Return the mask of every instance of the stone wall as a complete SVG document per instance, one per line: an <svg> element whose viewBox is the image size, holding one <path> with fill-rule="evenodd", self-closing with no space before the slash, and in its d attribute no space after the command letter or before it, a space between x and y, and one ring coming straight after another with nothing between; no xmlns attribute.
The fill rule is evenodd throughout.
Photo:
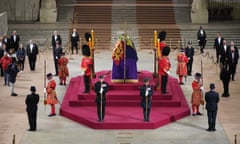
<svg viewBox="0 0 240 144"><path fill-rule="evenodd" d="M8 25L7 12L3 12L1 13L0 14L0 37L4 35L6 32L7 34L8 29Z"/></svg>
<svg viewBox="0 0 240 144"><path fill-rule="evenodd" d="M40 0L1 0L0 3L0 12L7 11L8 15L8 19L10 20L17 21L35 21L39 19L39 12L40 4Z"/></svg>

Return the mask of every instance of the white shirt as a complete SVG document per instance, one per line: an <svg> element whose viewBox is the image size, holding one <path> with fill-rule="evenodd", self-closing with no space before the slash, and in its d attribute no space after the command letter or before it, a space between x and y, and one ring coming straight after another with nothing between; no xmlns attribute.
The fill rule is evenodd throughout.
<svg viewBox="0 0 240 144"><path fill-rule="evenodd" d="M30 52L32 53L33 48L33 44L30 44Z"/></svg>

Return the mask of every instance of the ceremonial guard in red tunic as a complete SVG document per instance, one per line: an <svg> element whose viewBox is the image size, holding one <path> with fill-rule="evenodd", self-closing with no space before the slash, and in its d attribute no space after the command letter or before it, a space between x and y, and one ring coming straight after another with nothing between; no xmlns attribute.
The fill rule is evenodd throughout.
<svg viewBox="0 0 240 144"><path fill-rule="evenodd" d="M62 55L60 59L58 61L58 74L60 81L60 85L66 85L66 77L69 76L69 71L67 66L68 62L68 58L65 57L65 53L62 53Z"/></svg>
<svg viewBox="0 0 240 144"><path fill-rule="evenodd" d="M84 84L85 88L84 93L89 93L90 91L90 84L91 72L92 58L90 56L90 49L88 45L83 45L82 47L82 51L83 57L81 63L81 67L82 71L84 74Z"/></svg>
<svg viewBox="0 0 240 144"><path fill-rule="evenodd" d="M200 73L196 73L195 75L195 79L192 83L192 88L193 90L191 99L192 107L192 116L198 115L202 115L199 110L199 107L201 103L201 101L203 98L203 97L202 93L204 89L201 82L201 75Z"/></svg>
<svg viewBox="0 0 240 144"><path fill-rule="evenodd" d="M159 60L159 66L158 73L161 77L161 91L163 94L167 93L166 90L168 79L168 78L169 71L171 67L170 61L168 57L168 56L170 52L170 47L166 46L165 46L162 51L162 56Z"/></svg>
<svg viewBox="0 0 240 144"><path fill-rule="evenodd" d="M50 74L47 74L48 83L46 88L47 96L46 104L49 104L51 107L51 113L48 115L49 117L54 116L56 115L55 108L55 104L57 104L58 103L57 96L55 89L56 87L56 83L54 79L53 80L53 76L52 73L48 73Z"/></svg>
<svg viewBox="0 0 240 144"><path fill-rule="evenodd" d="M179 84L182 84L180 85L184 84L182 80L184 76L187 76L187 65L186 65L188 61L188 59L184 52L184 49L181 49L179 54L177 55L177 59L178 63L176 73L177 74L179 75Z"/></svg>

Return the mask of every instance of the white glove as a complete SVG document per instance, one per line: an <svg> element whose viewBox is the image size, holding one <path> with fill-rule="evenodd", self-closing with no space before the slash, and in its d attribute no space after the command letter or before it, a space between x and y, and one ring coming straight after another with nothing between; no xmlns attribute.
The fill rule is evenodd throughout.
<svg viewBox="0 0 240 144"><path fill-rule="evenodd" d="M84 73L84 71L81 71L81 75L85 74Z"/></svg>
<svg viewBox="0 0 240 144"><path fill-rule="evenodd" d="M170 73L170 71L165 72L169 75Z"/></svg>
<svg viewBox="0 0 240 144"><path fill-rule="evenodd" d="M46 93L46 88L44 88L43 92Z"/></svg>
<svg viewBox="0 0 240 144"><path fill-rule="evenodd" d="M200 88L201 91L204 91L204 87L202 85Z"/></svg>
<svg viewBox="0 0 240 144"><path fill-rule="evenodd" d="M102 87L100 90L100 94L102 94L104 90Z"/></svg>
<svg viewBox="0 0 240 144"><path fill-rule="evenodd" d="M148 90L146 90L145 95L147 97L149 93Z"/></svg>

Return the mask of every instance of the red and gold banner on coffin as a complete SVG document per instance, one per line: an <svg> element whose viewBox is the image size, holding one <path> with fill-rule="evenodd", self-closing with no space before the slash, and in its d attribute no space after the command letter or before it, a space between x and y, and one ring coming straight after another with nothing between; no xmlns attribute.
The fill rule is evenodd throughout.
<svg viewBox="0 0 240 144"><path fill-rule="evenodd" d="M119 65L120 61L124 59L124 41L117 41L113 50L112 57L113 60L116 65Z"/></svg>

